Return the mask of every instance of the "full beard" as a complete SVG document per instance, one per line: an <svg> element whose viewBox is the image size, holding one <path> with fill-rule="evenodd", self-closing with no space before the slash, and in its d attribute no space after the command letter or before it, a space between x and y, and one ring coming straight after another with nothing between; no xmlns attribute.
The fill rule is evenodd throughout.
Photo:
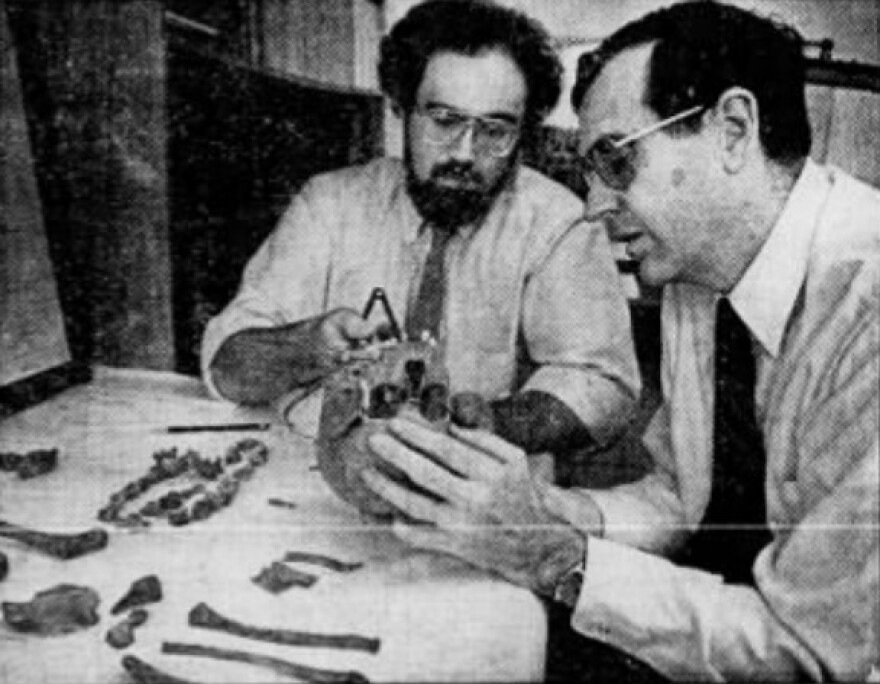
<svg viewBox="0 0 880 684"><path fill-rule="evenodd" d="M515 155L511 155L508 166L494 183L488 184L485 178L471 163L451 161L436 165L427 180L419 180L413 171L411 162L407 159L407 190L418 212L426 221L439 228L450 230L482 221L512 176L515 168ZM449 181L455 185L446 185Z"/></svg>

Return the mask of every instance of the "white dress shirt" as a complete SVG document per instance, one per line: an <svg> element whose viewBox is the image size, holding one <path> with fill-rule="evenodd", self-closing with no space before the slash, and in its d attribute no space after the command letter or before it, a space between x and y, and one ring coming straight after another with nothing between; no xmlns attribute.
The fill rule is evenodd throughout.
<svg viewBox="0 0 880 684"><path fill-rule="evenodd" d="M573 410L599 444L609 441L626 426L639 391L639 379L626 300L605 231L599 225L584 223L582 203L568 190L531 169L521 166L479 226L468 226L452 237L446 253L447 286L443 330L451 391L474 391L491 400L517 390L519 357L527 355L535 368L522 389L551 393ZM398 160L387 158L315 177L294 199L278 226L247 265L237 296L207 327L202 346L203 376L211 389L210 363L223 341L240 329L286 325L344 306L360 311L374 287L384 288L401 326L416 292L431 238L406 191L404 165ZM287 406L305 394L301 391L292 394Z"/></svg>
<svg viewBox="0 0 880 684"><path fill-rule="evenodd" d="M715 293L689 285L667 286L663 304L663 402L644 438L656 468L641 481L603 491L589 491L605 515L606 539L590 539L585 583L572 619L576 630L627 651L674 679L865 680L880 650L880 507L880 192L836 170L807 163L766 243L731 294L730 301L757 341L756 407L767 453L766 506L772 542L760 552L753 567L756 588L724 584L720 576L677 566L665 558L701 521L711 492ZM554 491L548 501L577 525L579 492Z"/></svg>

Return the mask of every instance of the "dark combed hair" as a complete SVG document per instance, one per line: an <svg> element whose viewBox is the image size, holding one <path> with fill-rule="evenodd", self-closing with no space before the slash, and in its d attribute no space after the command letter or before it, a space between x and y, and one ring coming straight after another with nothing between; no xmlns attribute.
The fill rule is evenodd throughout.
<svg viewBox="0 0 880 684"><path fill-rule="evenodd" d="M759 106L759 139L768 158L784 166L796 165L810 152L811 134L805 99L805 63L802 37L795 29L744 10L709 0L694 0L655 11L626 25L604 40L596 51L581 56L575 86L572 92L572 105L578 110L588 89L609 60L626 49L656 42L650 61L645 103L662 119L697 105L712 106L728 88L740 87L752 93ZM698 118L678 124L678 132L696 131L700 125Z"/></svg>
<svg viewBox="0 0 880 684"><path fill-rule="evenodd" d="M520 12L500 6L489 0L429 0L414 7L399 21L382 41L378 69L381 88L394 104L404 111L411 111L428 62L435 53L445 51L474 56L491 49L499 49L509 54L523 74L527 89L527 96L525 117L527 126L535 125L550 113L560 97L563 68L546 31L540 24Z"/></svg>

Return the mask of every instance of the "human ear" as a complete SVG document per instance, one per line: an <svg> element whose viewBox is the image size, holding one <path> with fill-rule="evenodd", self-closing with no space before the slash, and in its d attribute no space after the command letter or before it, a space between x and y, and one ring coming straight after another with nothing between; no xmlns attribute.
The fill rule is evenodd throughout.
<svg viewBox="0 0 880 684"><path fill-rule="evenodd" d="M719 147L725 171L730 174L735 174L741 171L759 143L759 117L758 102L751 92L743 88L735 87L727 90L720 96L714 109L718 126L718 137Z"/></svg>

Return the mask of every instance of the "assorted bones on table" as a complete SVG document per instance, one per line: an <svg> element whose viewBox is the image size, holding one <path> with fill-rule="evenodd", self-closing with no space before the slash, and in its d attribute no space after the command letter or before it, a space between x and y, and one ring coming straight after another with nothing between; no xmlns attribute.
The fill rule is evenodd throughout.
<svg viewBox="0 0 880 684"><path fill-rule="evenodd" d="M125 528L146 528L164 518L170 525L189 524L203 519L232 502L239 488L268 458L268 448L259 440L247 439L235 443L222 458L209 459L192 450L180 453L175 449L155 452L152 466L145 475L125 485L112 496L98 514L101 522ZM100 622L99 607L102 599L92 587L69 584L60 584L36 593L30 600L2 602L3 621L11 630L34 637L58 637L91 628ZM190 627L223 632L229 635L292 646L331 648L377 653L380 645L379 639L353 634L324 634L247 625L223 616L202 602L190 610ZM362 674L352 671L325 670L258 654L199 645L165 642L163 653L247 663L307 682L367 682ZM0 520L0 535L21 544L24 548L65 562L106 548L111 537L103 527L75 533L43 532ZM126 650L135 643L137 630L149 620L149 609L163 600L162 581L154 574L135 579L125 593L111 606L109 613L120 618L106 630L104 640L109 647ZM296 585L307 589L317 581L319 576L292 568L289 564L310 565L339 573L350 573L363 565L308 551L288 551L268 567L296 577ZM128 654L121 663L135 682L188 684ZM135 500L160 483L167 486L184 477L204 480L202 486L172 489L134 510ZM0 581L6 573L8 558L0 553Z"/></svg>
<svg viewBox="0 0 880 684"><path fill-rule="evenodd" d="M387 464L375 462L366 445L367 435L383 429L388 420L405 411L442 430L449 421L449 377L443 361L443 350L434 340L404 340L382 289L375 289L364 312L365 318L376 303L384 308L394 340L377 340L372 348L355 350L351 359L325 381L316 448L321 476L339 497L375 518L390 520L398 513L369 491L360 480L360 472L370 464L388 470ZM209 458L193 450L162 449L153 453L153 462L145 473L113 492L98 512L98 521L117 528L146 529L161 524L176 526L199 522L232 504L240 489L269 458L268 447L257 439L236 441L221 457ZM100 597L89 587L62 584L37 593L29 602L3 602L3 618L12 629L36 635L55 636L89 628L98 623ZM189 611L188 626L243 639L295 647L353 650L376 655L381 645L379 638L351 633L321 633L254 625L226 616L204 603L198 603ZM300 681L326 683L368 681L359 671L321 669L257 653L182 642L163 642L162 654L216 659L251 664ZM300 568L306 565L337 573L352 573L363 565L304 550L293 550L268 563L251 581L273 594L297 587L305 591L319 580L319 575ZM163 598L161 580L153 574L136 579L108 612L118 619L105 630L104 642L113 649L129 649L136 641L136 631L149 621L149 613ZM65 560L102 550L109 542L108 532L101 527L71 534L41 532L0 520L0 537L10 538L38 552ZM15 470L23 479L55 468L57 452L41 451L27 455L1 454L5 470ZM120 662L132 681L145 684L195 684L174 676L129 653ZM295 511L297 503L271 497L270 505ZM0 553L0 581L6 573L6 558Z"/></svg>

